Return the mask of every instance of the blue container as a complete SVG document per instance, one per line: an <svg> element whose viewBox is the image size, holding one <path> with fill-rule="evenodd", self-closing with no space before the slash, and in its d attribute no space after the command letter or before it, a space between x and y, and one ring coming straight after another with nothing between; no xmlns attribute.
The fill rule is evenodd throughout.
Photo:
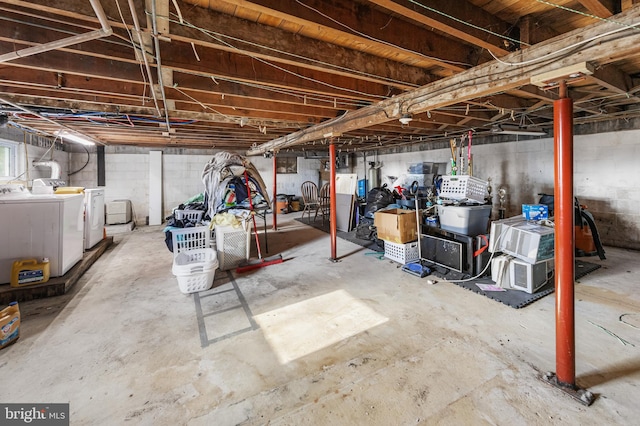
<svg viewBox="0 0 640 426"><path fill-rule="evenodd" d="M549 215L548 206L543 204L522 204L522 211L523 217L527 220L537 220L548 219Z"/></svg>
<svg viewBox="0 0 640 426"><path fill-rule="evenodd" d="M366 189L366 179L360 179L362 180L358 180L357 192L357 196L360 197L365 197L366 195L367 190Z"/></svg>

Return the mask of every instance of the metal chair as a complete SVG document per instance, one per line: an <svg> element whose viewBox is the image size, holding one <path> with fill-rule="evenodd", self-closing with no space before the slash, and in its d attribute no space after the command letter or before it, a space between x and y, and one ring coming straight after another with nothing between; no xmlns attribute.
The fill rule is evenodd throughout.
<svg viewBox="0 0 640 426"><path fill-rule="evenodd" d="M318 210L322 216L322 220L323 226L325 221L325 215L329 215L330 211L330 184L325 182L321 188L319 194L320 206ZM317 212L316 215L317 217Z"/></svg>
<svg viewBox="0 0 640 426"><path fill-rule="evenodd" d="M318 211L320 207L319 193L317 185L311 181L305 181L301 186L301 191L304 203L304 207L301 218L304 219L305 212L307 212L310 223L310 215L312 210L316 211L315 212L314 221L316 220Z"/></svg>

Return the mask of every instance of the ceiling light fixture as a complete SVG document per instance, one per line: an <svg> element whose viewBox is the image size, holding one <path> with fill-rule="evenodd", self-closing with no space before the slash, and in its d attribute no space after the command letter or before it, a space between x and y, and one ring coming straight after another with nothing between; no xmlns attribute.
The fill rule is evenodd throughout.
<svg viewBox="0 0 640 426"><path fill-rule="evenodd" d="M404 113L399 119L402 125L406 125L410 123L413 119L411 114L407 113Z"/></svg>
<svg viewBox="0 0 640 426"><path fill-rule="evenodd" d="M540 128L534 127L524 126L502 125L496 125L491 128L491 133L496 134L526 135L531 136L545 136L546 132Z"/></svg>
<svg viewBox="0 0 640 426"><path fill-rule="evenodd" d="M96 144L92 141L83 136L67 132L58 132L58 136L62 137L64 139L77 143L87 146L92 146Z"/></svg>

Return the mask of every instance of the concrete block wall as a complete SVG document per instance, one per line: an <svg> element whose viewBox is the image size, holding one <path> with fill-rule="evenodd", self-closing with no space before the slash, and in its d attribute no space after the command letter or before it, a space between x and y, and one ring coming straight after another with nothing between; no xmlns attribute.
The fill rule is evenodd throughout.
<svg viewBox="0 0 640 426"><path fill-rule="evenodd" d="M321 160L317 159L306 159L298 156L297 161L297 174L277 174L277 194L283 194L301 196L300 188L302 183L308 180L320 185L320 177L319 173L321 165ZM261 156L249 157L265 182L270 199L273 195L273 158L267 159Z"/></svg>
<svg viewBox="0 0 640 426"><path fill-rule="evenodd" d="M69 180L71 186L82 186L86 188L97 188L97 157L95 147L88 147L89 154L80 147L74 147L69 156L69 173L72 173Z"/></svg>
<svg viewBox="0 0 640 426"><path fill-rule="evenodd" d="M640 168L634 163L640 154L640 130L621 131L586 135L575 135L574 140L574 192L579 201L594 215L603 244L640 250ZM484 179L492 178L494 209L494 218L497 217L498 189L503 186L507 191L506 204L506 217L521 214L521 204L538 202L540 193L553 194L554 182L553 138L518 140L514 135L512 141L502 143L473 146L473 164L474 176ZM450 149L445 148L427 151L395 153L377 156L382 163L381 176L397 176L405 172L409 164L423 161L434 162L450 162ZM356 170L363 170L362 157L358 157Z"/></svg>
<svg viewBox="0 0 640 426"><path fill-rule="evenodd" d="M202 181L202 172L208 161L212 158L212 154L202 154L192 153L187 155L171 154L163 154L163 188L165 217L171 214L172 209L195 195L204 192L204 185Z"/></svg>
<svg viewBox="0 0 640 426"><path fill-rule="evenodd" d="M148 155L149 149L128 147L105 147L105 202L121 199L128 199L132 201L135 220L138 225L144 225L147 220L149 206L148 201L149 190L148 185ZM201 177L204 166L212 157L215 151L209 150L181 149L163 149L163 205L164 217L171 214L172 209L193 196L203 192L204 188ZM319 181L320 160L298 158L298 174L277 174L278 193L292 194L300 197L300 184L306 180ZM72 175L69 184L75 186L95 187L97 183L97 154L91 151L89 163L82 171ZM273 191L273 181L272 160L260 156L250 158L265 182L270 199ZM86 153L77 150L70 155L70 169L79 170L87 160Z"/></svg>

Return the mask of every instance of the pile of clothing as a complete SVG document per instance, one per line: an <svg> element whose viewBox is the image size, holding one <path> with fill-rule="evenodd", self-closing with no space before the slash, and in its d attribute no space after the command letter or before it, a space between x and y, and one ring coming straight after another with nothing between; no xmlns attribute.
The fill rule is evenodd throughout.
<svg viewBox="0 0 640 426"><path fill-rule="evenodd" d="M205 165L202 176L202 180L205 187L205 198L207 202L207 215L211 218L220 212L235 208L249 208L247 184L245 180L245 171L248 178L248 185L251 192L253 205L264 203L270 205L268 194L263 180L254 165L246 157L233 153L224 151L218 153Z"/></svg>
<svg viewBox="0 0 640 426"><path fill-rule="evenodd" d="M202 175L202 181L204 185L204 192L193 197L176 207L171 215L166 218L167 225L164 229L166 247L172 252L172 229L208 225L212 230L215 225L226 225L246 221L250 217L249 206L271 206L264 182L256 168L247 158L234 153L224 151L218 153L205 165ZM195 210L203 211L201 219L195 220L189 217L180 217L176 215L176 211L192 211ZM249 189L251 193L251 204L249 200Z"/></svg>

